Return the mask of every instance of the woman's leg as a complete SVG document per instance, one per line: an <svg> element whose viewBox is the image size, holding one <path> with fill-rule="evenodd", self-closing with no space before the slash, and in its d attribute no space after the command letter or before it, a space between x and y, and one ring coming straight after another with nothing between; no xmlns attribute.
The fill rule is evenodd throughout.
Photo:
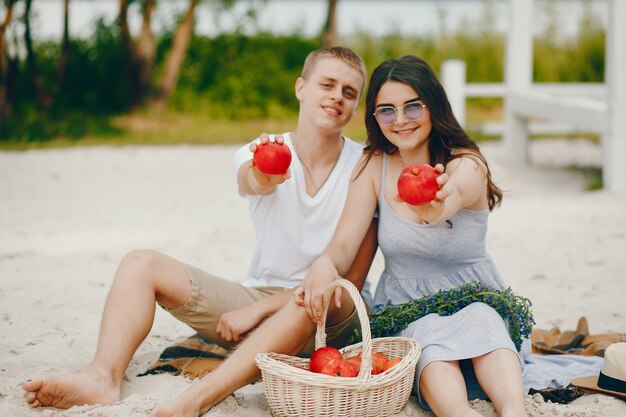
<svg viewBox="0 0 626 417"><path fill-rule="evenodd" d="M463 376L458 361L437 361L429 364L422 370L419 387L421 394L437 417L463 417L480 416L480 414L473 410L469 405L467 398L467 393Z"/></svg>
<svg viewBox="0 0 626 417"><path fill-rule="evenodd" d="M125 256L117 271L103 311L97 348L94 359L86 370L74 374L34 380L23 384L23 388L28 392L26 401L33 406L51 406L59 408L68 408L75 405L91 404L95 403L110 404L119 400L121 382L129 362L139 345L149 333L154 319L156 300L167 307L176 307L185 303L190 296L191 286L183 265L174 259L154 251L141 250L132 252Z"/></svg>
<svg viewBox="0 0 626 417"><path fill-rule="evenodd" d="M499 415L503 417L525 417L528 415L525 408L524 393L524 389L522 381L522 375L520 363L517 355L509 349L498 349L487 354L472 359L474 370L479 383L491 400Z"/></svg>

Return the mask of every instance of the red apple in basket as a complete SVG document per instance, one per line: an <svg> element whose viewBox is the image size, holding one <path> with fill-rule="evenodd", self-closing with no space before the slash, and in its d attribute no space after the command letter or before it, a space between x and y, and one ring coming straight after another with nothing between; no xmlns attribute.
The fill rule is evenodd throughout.
<svg viewBox="0 0 626 417"><path fill-rule="evenodd" d="M292 158L291 152L288 146L283 143L268 141L257 145L256 149L253 155L253 160L254 164L259 171L266 174L275 175L281 175L286 173L290 165Z"/></svg>
<svg viewBox="0 0 626 417"><path fill-rule="evenodd" d="M314 351L310 358L309 367L312 372L320 373L322 369L330 360L337 359L343 359L341 352L337 349L333 347L329 346L325 346L318 349Z"/></svg>
<svg viewBox="0 0 626 417"><path fill-rule="evenodd" d="M346 358L345 360L353 364L354 366L357 369L357 373L360 369L361 365L361 357L359 354L358 356L354 356Z"/></svg>
<svg viewBox="0 0 626 417"><path fill-rule="evenodd" d="M398 179L397 185L398 193L401 199L407 203L413 205L423 205L433 200L439 188L436 179L439 174L434 168L429 165L424 164L420 165L415 165L404 168Z"/></svg>
<svg viewBox="0 0 626 417"><path fill-rule="evenodd" d="M374 352L372 356L373 367L372 371L372 375L376 375L381 373L384 372L386 364L387 364L388 360L388 358L384 353L380 352Z"/></svg>
<svg viewBox="0 0 626 417"><path fill-rule="evenodd" d="M394 366L400 362L401 362L402 358L395 358L388 361L385 366L384 372L385 372L390 369Z"/></svg>
<svg viewBox="0 0 626 417"><path fill-rule="evenodd" d="M388 358L387 355L381 352L374 352L372 355L372 367L371 374L376 375L385 371L385 368L388 362ZM357 372L360 368L360 364L362 359L362 353L360 353L356 356L345 359L354 363L357 368ZM358 366L356 365L358 362Z"/></svg>
<svg viewBox="0 0 626 417"><path fill-rule="evenodd" d="M342 358L334 358L327 362L322 368L320 373L333 376L346 377L354 377L358 376L358 371L351 362L349 362Z"/></svg>

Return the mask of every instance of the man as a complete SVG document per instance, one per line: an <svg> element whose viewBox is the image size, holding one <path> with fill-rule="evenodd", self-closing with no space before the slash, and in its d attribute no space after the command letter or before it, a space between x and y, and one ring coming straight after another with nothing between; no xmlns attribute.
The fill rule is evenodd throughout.
<svg viewBox="0 0 626 417"><path fill-rule="evenodd" d="M244 285L217 277L155 251L133 251L122 260L105 305L95 357L87 369L75 374L35 380L22 384L27 393L26 401L34 406L51 406L62 408L92 403L110 404L119 401L122 378L132 356L151 328L156 302L211 341L230 348L267 318L298 324L292 336L269 340L265 335L269 326L264 326L236 349L222 365L176 398L171 407L156 411L157 416L197 416L237 389L259 377L254 362L255 351L269 341L268 350L311 353L311 343L306 347L315 326L292 300L293 288L300 284L310 264L330 242L343 208L352 171L362 151L362 147L340 134L355 113L366 81L365 67L361 58L349 49L339 47L313 51L305 61L301 76L296 80L295 94L300 103L298 123L294 132L272 138L291 147L294 156L290 171L283 175L264 175L250 161L252 152L257 151L255 143L238 151L234 157L240 194L247 196L256 233L256 246L247 281ZM346 335L357 319L349 299L329 314L328 344L345 344ZM361 252L347 277L361 287L376 250L374 226L362 244ZM271 140L264 133L259 140Z"/></svg>

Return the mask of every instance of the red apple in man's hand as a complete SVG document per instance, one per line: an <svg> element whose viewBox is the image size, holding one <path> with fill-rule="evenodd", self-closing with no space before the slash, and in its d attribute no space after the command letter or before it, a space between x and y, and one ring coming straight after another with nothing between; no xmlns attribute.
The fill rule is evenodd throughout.
<svg viewBox="0 0 626 417"><path fill-rule="evenodd" d="M415 205L423 205L433 200L439 188L436 178L440 175L431 165L422 164L424 165L415 165L404 168L398 179L397 186L399 197L408 204Z"/></svg>
<svg viewBox="0 0 626 417"><path fill-rule="evenodd" d="M343 359L341 352L337 349L333 347L329 346L325 346L318 349L314 351L310 358L309 367L312 372L320 373L322 369L330 360L337 359Z"/></svg>
<svg viewBox="0 0 626 417"><path fill-rule="evenodd" d="M256 144L256 149L253 156L253 163L260 172L271 175L281 175L286 173L290 165L292 158L292 154L287 144L270 141Z"/></svg>
<svg viewBox="0 0 626 417"><path fill-rule="evenodd" d="M327 362L321 369L320 373L333 376L346 377L354 377L358 376L358 371L351 362L347 361L342 358L334 358Z"/></svg>

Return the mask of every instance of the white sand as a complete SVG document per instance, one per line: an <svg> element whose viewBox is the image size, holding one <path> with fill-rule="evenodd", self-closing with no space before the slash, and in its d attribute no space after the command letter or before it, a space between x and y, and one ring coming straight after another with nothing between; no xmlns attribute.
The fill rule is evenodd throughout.
<svg viewBox="0 0 626 417"><path fill-rule="evenodd" d="M230 160L235 148L226 146L206 147L165 147L85 148L20 152L0 152L0 388L0 416L145 416L157 405L166 402L190 383L183 378L164 375L135 378L165 347L193 332L159 309L153 330L132 360L123 389L123 400L114 406L84 406L62 411L47 408L32 410L24 402L20 383L29 378L64 373L83 368L90 360L95 349L101 312L117 263L127 251L137 248L157 249L216 274L241 281L245 276L253 245L253 232L245 201L236 194ZM573 329L579 316L587 316L592 333L611 331L626 332L626 260L626 196L583 191L584 180L579 174L559 167L571 164L599 165L602 151L589 143L553 141L534 143L532 153L536 163L532 168L504 166L499 160L499 144L483 144L498 184L507 191L503 205L492 214L488 239L489 250L504 277L517 292L532 299L538 327ZM626 403L606 395L583 396L568 406L543 403L540 397L527 397L527 406L531 416L626 416ZM261 383L243 388L206 414L212 416L269 416ZM401 415L428 416L411 401ZM473 406L489 417L495 415L491 404L479 401ZM370 275L376 279L382 266L379 256Z"/></svg>

